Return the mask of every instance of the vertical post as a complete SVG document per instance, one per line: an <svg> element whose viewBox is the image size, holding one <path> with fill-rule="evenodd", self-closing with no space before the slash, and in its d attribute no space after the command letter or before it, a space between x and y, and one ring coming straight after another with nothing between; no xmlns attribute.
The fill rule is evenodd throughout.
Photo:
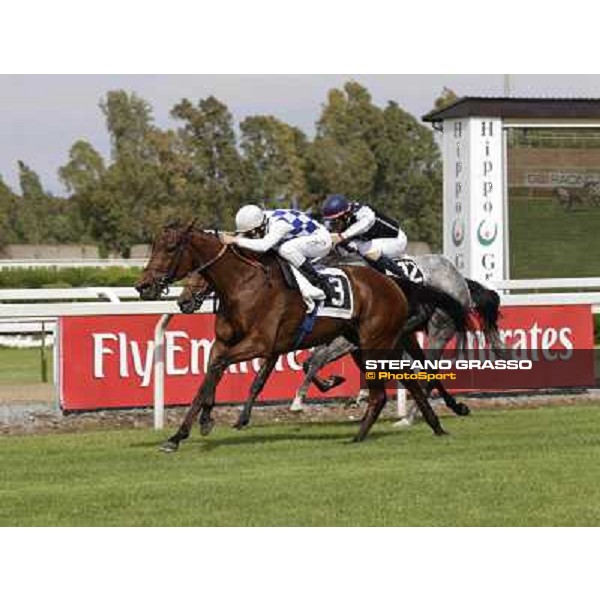
<svg viewBox="0 0 600 600"><path fill-rule="evenodd" d="M503 127L502 132L503 155L502 159L503 181L503 216L504 230L503 228L504 262L503 279L510 280L510 264L511 260L510 249L509 224L509 194L508 171L508 136L511 131Z"/></svg>
<svg viewBox="0 0 600 600"><path fill-rule="evenodd" d="M56 320L54 337L53 356L53 372L54 396L55 406L60 409L61 405L61 387L62 383L61 378L62 366L61 361L62 361L60 345L61 341L61 335L62 317L58 317Z"/></svg>
<svg viewBox="0 0 600 600"><path fill-rule="evenodd" d="M48 380L47 369L46 343L46 339L45 321L42 320L41 323L42 327L41 340L40 353L41 351L41 379L45 384Z"/></svg>
<svg viewBox="0 0 600 600"><path fill-rule="evenodd" d="M406 390L402 384L398 382L397 391L397 414L399 419L404 419L407 415L407 408L406 403L407 395Z"/></svg>
<svg viewBox="0 0 600 600"><path fill-rule="evenodd" d="M172 315L166 314L160 317L155 328L154 335L154 354L153 358L154 376L154 396L153 400L154 418L154 429L159 430L164 427L164 346L165 332Z"/></svg>

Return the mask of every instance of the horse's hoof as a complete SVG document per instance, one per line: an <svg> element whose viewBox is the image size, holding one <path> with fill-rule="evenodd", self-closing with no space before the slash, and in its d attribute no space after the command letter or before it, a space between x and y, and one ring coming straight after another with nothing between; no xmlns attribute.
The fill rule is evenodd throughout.
<svg viewBox="0 0 600 600"><path fill-rule="evenodd" d="M362 435L358 434L352 438L351 441L353 443L361 443L364 441L365 437L366 436L360 436Z"/></svg>
<svg viewBox="0 0 600 600"><path fill-rule="evenodd" d="M292 412L302 412L304 409L304 405L303 407L302 401L296 401L296 399L295 399L290 406L289 410Z"/></svg>
<svg viewBox="0 0 600 600"><path fill-rule="evenodd" d="M324 387L323 391L328 391L343 384L346 380L345 377L338 375L332 375L328 381L326 385L322 386Z"/></svg>
<svg viewBox="0 0 600 600"><path fill-rule="evenodd" d="M457 415L462 416L467 416L469 415L471 411L469 407L466 404L458 402L457 407Z"/></svg>
<svg viewBox="0 0 600 600"><path fill-rule="evenodd" d="M210 434L213 429L215 423L213 419L209 419L211 420L201 422L200 425L200 431L201 435L206 436Z"/></svg>
<svg viewBox="0 0 600 600"><path fill-rule="evenodd" d="M160 451L164 452L165 453L173 453L177 451L179 447L179 443L171 440L167 440L167 441L163 443L160 447Z"/></svg>
<svg viewBox="0 0 600 600"><path fill-rule="evenodd" d="M408 428L412 426L413 422L406 418L403 418L393 423L393 427L398 428Z"/></svg>
<svg viewBox="0 0 600 600"><path fill-rule="evenodd" d="M244 420L245 421L239 420L231 427L237 430L242 430L248 426L249 422L250 421Z"/></svg>
<svg viewBox="0 0 600 600"><path fill-rule="evenodd" d="M436 436L440 436L449 435L449 433L443 429L441 429L439 430L434 432Z"/></svg>

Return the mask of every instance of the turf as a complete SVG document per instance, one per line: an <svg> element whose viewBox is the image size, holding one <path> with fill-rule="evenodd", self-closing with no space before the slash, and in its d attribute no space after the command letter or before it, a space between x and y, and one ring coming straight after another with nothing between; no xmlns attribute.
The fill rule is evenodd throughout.
<svg viewBox="0 0 600 600"><path fill-rule="evenodd" d="M510 267L510 275L512 279L529 278L594 277L598 275L597 259L599 252L598 231L600 227L600 208L587 206L569 211L559 205L557 201L540 198L512 198L509 205Z"/></svg>
<svg viewBox="0 0 600 600"><path fill-rule="evenodd" d="M41 374L41 365L40 348L35 348L22 349L14 348L0 347L0 383L34 383L42 381ZM47 372L48 380L52 381L53 347L46 347L47 367Z"/></svg>
<svg viewBox="0 0 600 600"><path fill-rule="evenodd" d="M375 525L452 526L505 526L600 525L600 406L578 406L480 412L466 419L449 418L444 422L453 435L436 439L423 424L408 431L395 430L390 423L380 423L366 444L347 444L357 423L261 426L240 433L220 427L209 438L203 439L196 433L175 456L156 451L165 434L142 430L0 438L0 525L77 525L158 526L174 525L255 526L324 526Z"/></svg>

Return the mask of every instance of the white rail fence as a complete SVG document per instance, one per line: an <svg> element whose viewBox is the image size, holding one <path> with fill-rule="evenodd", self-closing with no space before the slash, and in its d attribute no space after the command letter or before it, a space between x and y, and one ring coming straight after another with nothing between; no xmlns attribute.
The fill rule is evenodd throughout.
<svg viewBox="0 0 600 600"><path fill-rule="evenodd" d="M147 264L148 258L132 259L61 259L53 258L51 259L38 259L20 260L6 259L0 260L0 270L9 269L38 268L67 268L90 267L100 268L115 267L138 267L142 268Z"/></svg>
<svg viewBox="0 0 600 600"><path fill-rule="evenodd" d="M173 298L179 295L182 288L171 288L170 299L152 302L142 301L128 301L139 298L134 288L90 288L72 289L58 289L0 290L0 333L8 331L37 331L31 327L36 324L40 331L42 321L46 331L53 327L57 318L63 316L133 315L150 314L159 315L154 334L155 343L154 362L154 423L156 428L162 428L164 417L164 334L172 315L179 313L179 308ZM503 305L540 306L548 305L591 304L593 313L600 314L600 278L578 279L524 280L494 282L489 285L496 289L501 295ZM524 290L598 290L586 291L521 293ZM200 311L204 313L214 312L214 297L211 302L206 302ZM55 360L55 385L57 381L56 375L57 360Z"/></svg>

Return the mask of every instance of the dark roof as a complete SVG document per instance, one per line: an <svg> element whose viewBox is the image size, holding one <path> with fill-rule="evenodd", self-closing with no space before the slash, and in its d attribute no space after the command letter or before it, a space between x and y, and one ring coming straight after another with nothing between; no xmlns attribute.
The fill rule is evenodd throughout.
<svg viewBox="0 0 600 600"><path fill-rule="evenodd" d="M432 110L421 118L426 122L438 122L446 119L468 117L493 117L542 119L561 118L600 119L600 98L516 98L494 97L463 97L443 109Z"/></svg>

